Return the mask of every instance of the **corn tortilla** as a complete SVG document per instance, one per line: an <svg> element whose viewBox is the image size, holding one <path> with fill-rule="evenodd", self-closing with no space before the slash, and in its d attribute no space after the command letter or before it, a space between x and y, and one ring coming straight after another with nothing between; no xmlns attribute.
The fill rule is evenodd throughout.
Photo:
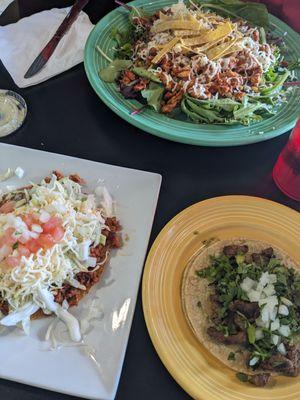
<svg viewBox="0 0 300 400"><path fill-rule="evenodd" d="M181 289L181 295L183 311L187 321L196 337L206 349L220 361L227 366L236 371L252 375L264 372L260 369L254 372L253 370L247 367L247 351L238 345L225 345L214 341L207 333L207 328L212 325L210 318L210 294L214 293L212 288L207 280L196 275L196 271L210 266L210 256L221 256L224 246L235 244L240 245L246 244L249 248L249 253L258 253L271 246L274 251L274 255L287 267L291 267L299 271L300 267L288 254L270 244L261 241L251 240L243 238L235 238L237 239L221 240L205 249L188 264L184 272ZM235 352L235 360L228 360L228 356L230 352ZM279 375L275 372L271 372L272 375ZM197 305L200 300L201 308Z"/></svg>

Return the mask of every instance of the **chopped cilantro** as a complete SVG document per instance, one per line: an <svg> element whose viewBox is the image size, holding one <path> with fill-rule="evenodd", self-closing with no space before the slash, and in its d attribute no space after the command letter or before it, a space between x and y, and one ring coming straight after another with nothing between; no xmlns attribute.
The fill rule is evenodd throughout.
<svg viewBox="0 0 300 400"><path fill-rule="evenodd" d="M255 342L255 326L250 324L249 325L247 329L247 332L248 340L250 344L254 344Z"/></svg>
<svg viewBox="0 0 300 400"><path fill-rule="evenodd" d="M248 375L240 372L238 372L237 374L236 372L236 377L242 382L247 382L249 378Z"/></svg>
<svg viewBox="0 0 300 400"><path fill-rule="evenodd" d="M228 356L228 360L235 360L235 353L234 352L230 352Z"/></svg>

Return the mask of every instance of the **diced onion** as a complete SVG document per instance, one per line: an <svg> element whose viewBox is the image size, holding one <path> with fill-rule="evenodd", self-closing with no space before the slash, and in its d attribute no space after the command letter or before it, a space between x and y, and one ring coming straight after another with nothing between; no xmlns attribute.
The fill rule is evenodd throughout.
<svg viewBox="0 0 300 400"><path fill-rule="evenodd" d="M249 362L249 366L253 366L256 365L259 360L259 358L258 357L254 357L252 358L251 358Z"/></svg>
<svg viewBox="0 0 300 400"><path fill-rule="evenodd" d="M280 353L284 355L286 355L287 351L286 353L286 349L284 343L280 343L277 348Z"/></svg>
<svg viewBox="0 0 300 400"><path fill-rule="evenodd" d="M281 301L284 305L288 306L288 307L293 305L293 303L288 299L284 297L281 297Z"/></svg>
<svg viewBox="0 0 300 400"><path fill-rule="evenodd" d="M43 231L43 230L41 226L37 224L33 224L31 228L32 230L33 231L37 233L42 233Z"/></svg>
<svg viewBox="0 0 300 400"><path fill-rule="evenodd" d="M86 240L78 245L76 251L77 249L78 257L79 255L79 260L84 261L85 261L88 259L89 255L89 248L91 244L91 242L90 240Z"/></svg>
<svg viewBox="0 0 300 400"><path fill-rule="evenodd" d="M245 292L249 292L252 289L256 282L250 278L248 277L246 277L243 281L240 286L241 286L241 287Z"/></svg>
<svg viewBox="0 0 300 400"><path fill-rule="evenodd" d="M278 330L280 327L280 322L278 318L276 319L272 322L271 321L270 330L273 331Z"/></svg>
<svg viewBox="0 0 300 400"><path fill-rule="evenodd" d="M21 167L17 167L14 172L16 176L20 179L22 179L25 173L25 172Z"/></svg>
<svg viewBox="0 0 300 400"><path fill-rule="evenodd" d="M250 302L258 302L260 300L261 294L259 291L254 290L250 290L247 294Z"/></svg>
<svg viewBox="0 0 300 400"><path fill-rule="evenodd" d="M275 294L275 289L273 284L268 284L263 290L263 291L266 295L267 296L271 296Z"/></svg>
<svg viewBox="0 0 300 400"><path fill-rule="evenodd" d="M258 328L255 330L255 339L258 340L262 339L264 336L263 330Z"/></svg>
<svg viewBox="0 0 300 400"><path fill-rule="evenodd" d="M49 213L44 210L42 210L39 218L40 222L45 223L46 223L50 220L51 216Z"/></svg>
<svg viewBox="0 0 300 400"><path fill-rule="evenodd" d="M286 337L290 336L291 332L290 327L287 325L281 325L279 329L278 330L281 335L285 337Z"/></svg>
<svg viewBox="0 0 300 400"><path fill-rule="evenodd" d="M269 273L267 272L263 272L259 280L259 281L263 287L267 285L269 282L270 284L269 279Z"/></svg>
<svg viewBox="0 0 300 400"><path fill-rule="evenodd" d="M278 345L280 337L277 335L273 334L271 337L272 343L276 346Z"/></svg>
<svg viewBox="0 0 300 400"><path fill-rule="evenodd" d="M93 267L92 268L96 267L97 263L97 258L95 257L88 257L86 261L86 265L89 267Z"/></svg>
<svg viewBox="0 0 300 400"><path fill-rule="evenodd" d="M282 304L281 304L278 309L278 313L284 316L285 316L289 315L289 311L287 306Z"/></svg>

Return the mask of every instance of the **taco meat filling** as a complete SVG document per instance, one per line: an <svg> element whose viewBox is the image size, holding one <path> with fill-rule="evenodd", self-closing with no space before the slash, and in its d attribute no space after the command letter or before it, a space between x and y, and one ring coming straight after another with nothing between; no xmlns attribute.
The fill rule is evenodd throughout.
<svg viewBox="0 0 300 400"><path fill-rule="evenodd" d="M221 255L217 257L211 257L211 264L206 268L197 270L197 275L208 280L213 291L209 298L210 304L209 313L210 325L207 329L207 333L214 342L226 345L239 345L239 351L243 353L249 370L249 375L238 373L237 377L243 381L247 381L257 386L264 386L270 381L271 372L294 377L300 375L300 349L299 344L300 322L300 274L292 268L287 268L280 260L276 258L272 247L266 248L259 253L250 253L247 245L229 245L224 247ZM228 359L234 363L235 354L229 350Z"/></svg>
<svg viewBox="0 0 300 400"><path fill-rule="evenodd" d="M88 292L94 284L98 282L102 274L109 253L111 249L116 249L121 247L121 240L119 232L121 228L118 222L115 217L112 218L106 218L105 224L109 229L102 230L102 234L107 238L105 245L100 244L94 248L91 244L90 251L90 257L97 257L97 265L102 265L96 271L92 271L96 268L90 268L90 271L86 272L79 272L76 276L76 280L87 288L84 290L74 287L69 284L65 284L61 289L57 290L57 294L55 296L55 301L61 305L65 299L70 306L76 306L83 295L83 294Z"/></svg>

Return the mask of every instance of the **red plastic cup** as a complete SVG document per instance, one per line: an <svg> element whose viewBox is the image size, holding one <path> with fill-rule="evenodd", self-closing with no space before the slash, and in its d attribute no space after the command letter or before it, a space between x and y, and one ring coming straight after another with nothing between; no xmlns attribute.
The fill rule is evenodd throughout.
<svg viewBox="0 0 300 400"><path fill-rule="evenodd" d="M299 119L296 125L291 134L288 142L281 152L275 165L273 171L273 178L275 182L279 189L289 197L294 199L300 201L300 121Z"/></svg>

